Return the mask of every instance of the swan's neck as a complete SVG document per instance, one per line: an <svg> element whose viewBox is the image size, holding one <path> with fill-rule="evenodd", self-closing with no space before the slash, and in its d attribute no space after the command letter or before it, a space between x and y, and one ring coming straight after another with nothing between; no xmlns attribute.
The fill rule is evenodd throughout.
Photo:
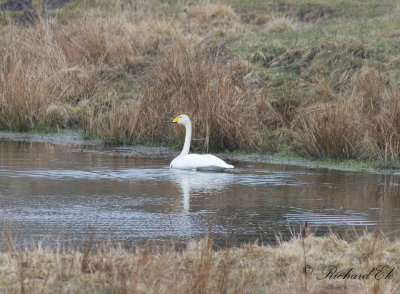
<svg viewBox="0 0 400 294"><path fill-rule="evenodd" d="M191 135L192 130L191 123L190 121L189 123L185 124L186 132L184 145L182 151L180 155L188 155L190 149Z"/></svg>

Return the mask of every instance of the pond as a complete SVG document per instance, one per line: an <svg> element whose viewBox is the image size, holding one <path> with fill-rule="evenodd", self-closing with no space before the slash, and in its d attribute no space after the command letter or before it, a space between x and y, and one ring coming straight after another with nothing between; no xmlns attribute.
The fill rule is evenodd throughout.
<svg viewBox="0 0 400 294"><path fill-rule="evenodd" d="M7 230L11 230L16 241L27 246L31 242L82 245L92 237L94 243L112 240L130 246L148 241L165 243L180 242L210 234L221 244L228 238L237 244L258 240L265 243L274 243L279 239L288 239L294 234L298 234L306 220L316 235L325 234L331 230L339 234L356 233L362 234L366 230L380 229L388 236L399 236L400 220L400 176L290 166L286 165L232 161L236 169L221 173L170 170L168 165L177 153L165 148L123 147L108 147L78 143L41 142L40 141L9 139L0 141L0 217L4 240Z"/></svg>

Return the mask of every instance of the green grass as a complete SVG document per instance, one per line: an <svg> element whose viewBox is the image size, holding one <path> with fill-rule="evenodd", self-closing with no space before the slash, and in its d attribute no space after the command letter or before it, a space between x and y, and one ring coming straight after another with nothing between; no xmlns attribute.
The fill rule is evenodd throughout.
<svg viewBox="0 0 400 294"><path fill-rule="evenodd" d="M330 20L337 21L337 19L342 19L351 21L357 19L369 18L381 16L398 7L398 2L394 0L384 1L379 2L372 0L368 0L364 1L360 0L354 0L348 1L344 0L340 1L328 0L305 0L301 1L291 0L282 1L266 0L246 0L242 1L238 0L228 0L227 2L240 11L265 11L269 13L273 12L287 15L291 17L297 17L308 14L308 18L312 20L316 18L320 18L322 13L325 13L324 17Z"/></svg>
<svg viewBox="0 0 400 294"><path fill-rule="evenodd" d="M347 160L336 160L327 158L325 159L314 159L308 156L306 156L294 151L289 146L281 146L281 149L275 153L268 155L257 155L257 161L267 162L277 164L286 164L300 166L335 170L358 171L383 174L394 172L393 166L388 165L382 162L373 160L355 160L351 159ZM231 159L237 158L240 160L254 160L254 157L250 156L246 156L247 154L242 152L238 152L227 156Z"/></svg>

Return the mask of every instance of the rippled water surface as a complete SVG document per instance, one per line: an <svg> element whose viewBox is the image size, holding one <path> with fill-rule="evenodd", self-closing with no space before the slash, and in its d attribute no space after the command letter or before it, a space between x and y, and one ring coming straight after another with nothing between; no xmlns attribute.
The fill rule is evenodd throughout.
<svg viewBox="0 0 400 294"><path fill-rule="evenodd" d="M0 144L0 216L3 233L9 225L20 242L39 240L77 244L84 244L92 234L96 241L114 240L130 246L138 242L184 240L203 236L211 231L216 239L222 240L228 235L234 235L237 243L256 239L275 243L277 234L288 239L306 220L317 234L325 234L329 229L341 233L351 230L362 231L379 227L389 236L399 236L400 220L400 177L396 175L382 175L267 164L259 164L244 162L233 162L235 168L232 172L216 173L170 170L169 165L175 154L167 149L148 149L141 147L120 148L78 145L61 145L52 143L7 141L2 140Z"/></svg>

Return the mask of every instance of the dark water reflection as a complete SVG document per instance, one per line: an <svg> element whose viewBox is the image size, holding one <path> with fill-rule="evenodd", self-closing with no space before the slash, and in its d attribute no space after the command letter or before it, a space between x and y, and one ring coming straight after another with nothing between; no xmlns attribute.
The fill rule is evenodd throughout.
<svg viewBox="0 0 400 294"><path fill-rule="evenodd" d="M236 161L234 172L224 173L210 173L170 170L168 166L174 155L163 149L156 149L140 155L135 148L102 148L93 146L79 147L44 143L0 141L0 215L3 232L5 224L11 222L20 242L39 240L52 243L56 242L82 244L93 234L96 241L105 241L111 236L114 241L123 242L128 246L148 240L157 241L183 240L206 235L211 229L216 239L223 240L227 234L234 234L237 242L260 239L266 242L275 242L276 233L289 239L292 230L298 232L301 224L308 221L318 234L325 234L329 229L342 233L353 227L356 231L372 230L378 226L389 236L399 236L400 214L400 176L334 171L277 165L242 163Z"/></svg>

